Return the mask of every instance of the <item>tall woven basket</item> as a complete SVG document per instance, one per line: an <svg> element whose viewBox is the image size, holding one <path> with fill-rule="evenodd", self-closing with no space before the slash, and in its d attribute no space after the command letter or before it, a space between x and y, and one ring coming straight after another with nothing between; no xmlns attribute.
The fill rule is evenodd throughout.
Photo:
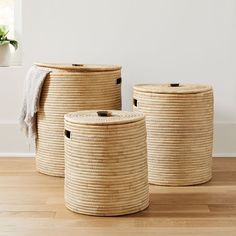
<svg viewBox="0 0 236 236"><path fill-rule="evenodd" d="M94 111L82 111L80 112L70 113L65 116L65 202L67 207L74 212L91 215L102 216L114 216L134 213L142 210L148 207L149 203L148 177L147 164L146 135L145 119L143 115L139 113L116 111L101 112L101 114Z"/></svg>
<svg viewBox="0 0 236 236"><path fill-rule="evenodd" d="M80 110L93 109L121 109L121 67L117 66L85 65L60 65L36 64L39 68L51 70L51 72L46 79L43 86L40 101L39 110L37 114L37 129L36 152L36 164L38 171L48 175L64 177L64 116L66 113Z"/></svg>
<svg viewBox="0 0 236 236"><path fill-rule="evenodd" d="M213 91L211 87L203 85L166 84L162 85L138 85L134 87L134 103L133 107L135 111L141 111L146 115L148 150L149 183L161 185L168 185L179 186L200 184L209 181L212 176L212 153L213 131Z"/></svg>

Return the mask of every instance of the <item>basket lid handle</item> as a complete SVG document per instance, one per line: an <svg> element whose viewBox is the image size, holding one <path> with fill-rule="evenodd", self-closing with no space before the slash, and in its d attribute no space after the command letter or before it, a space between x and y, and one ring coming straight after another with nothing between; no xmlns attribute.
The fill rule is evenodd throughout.
<svg viewBox="0 0 236 236"><path fill-rule="evenodd" d="M72 66L79 67L83 67L85 65L81 64L77 64L76 63L72 64Z"/></svg>
<svg viewBox="0 0 236 236"><path fill-rule="evenodd" d="M108 111L97 111L98 116L103 117L108 117L112 116L112 112Z"/></svg>
<svg viewBox="0 0 236 236"><path fill-rule="evenodd" d="M172 83L171 82L170 87L179 87L181 85L178 83Z"/></svg>

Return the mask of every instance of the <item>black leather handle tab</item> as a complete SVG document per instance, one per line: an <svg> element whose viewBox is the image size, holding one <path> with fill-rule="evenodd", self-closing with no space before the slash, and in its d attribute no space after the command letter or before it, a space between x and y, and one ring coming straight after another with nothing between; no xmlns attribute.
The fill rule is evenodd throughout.
<svg viewBox="0 0 236 236"><path fill-rule="evenodd" d="M72 64L72 66L78 66L82 67L84 65L82 64Z"/></svg>
<svg viewBox="0 0 236 236"><path fill-rule="evenodd" d="M65 136L68 138L72 137L71 136L71 131L67 130L65 130Z"/></svg>
<svg viewBox="0 0 236 236"><path fill-rule="evenodd" d="M116 81L116 84L121 84L122 80L122 78L118 78Z"/></svg>
<svg viewBox="0 0 236 236"><path fill-rule="evenodd" d="M170 87L179 87L180 84L178 83L172 83L171 82Z"/></svg>
<svg viewBox="0 0 236 236"><path fill-rule="evenodd" d="M113 116L111 115L113 114L109 111L97 111L98 116L105 117Z"/></svg>

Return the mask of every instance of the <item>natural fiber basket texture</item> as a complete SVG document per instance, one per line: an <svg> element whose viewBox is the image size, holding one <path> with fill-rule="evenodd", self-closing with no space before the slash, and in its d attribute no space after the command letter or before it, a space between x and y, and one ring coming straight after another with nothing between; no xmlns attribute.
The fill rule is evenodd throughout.
<svg viewBox="0 0 236 236"><path fill-rule="evenodd" d="M37 116L37 129L36 152L36 165L39 172L50 175L64 177L64 116L66 113L80 110L93 109L121 109L121 68L117 66L82 65L58 65L36 64L42 69L46 68L52 71L45 80L42 90L40 101L40 107Z"/></svg>
<svg viewBox="0 0 236 236"><path fill-rule="evenodd" d="M146 115L147 137L148 157L149 183L160 185L174 185L179 186L200 184L209 181L212 176L212 153L213 131L213 91L210 86L198 85L180 85L176 84L172 85L165 84L163 85L138 85L134 87L134 111L141 111Z"/></svg>
<svg viewBox="0 0 236 236"><path fill-rule="evenodd" d="M65 116L65 131L68 135L65 136L65 202L67 207L74 212L91 215L102 216L113 216L134 213L142 210L148 207L149 203L148 175L147 166L146 133L145 120L143 115L139 113L130 112L112 111L112 117L98 117L95 111L84 111L76 113L70 113Z"/></svg>

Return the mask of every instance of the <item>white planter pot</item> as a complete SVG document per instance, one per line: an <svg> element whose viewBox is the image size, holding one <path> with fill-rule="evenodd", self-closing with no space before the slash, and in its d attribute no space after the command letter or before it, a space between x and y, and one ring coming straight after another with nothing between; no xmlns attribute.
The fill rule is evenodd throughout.
<svg viewBox="0 0 236 236"><path fill-rule="evenodd" d="M5 45L0 45L0 66L8 66L10 65L11 57L10 45L8 44L3 44Z"/></svg>

